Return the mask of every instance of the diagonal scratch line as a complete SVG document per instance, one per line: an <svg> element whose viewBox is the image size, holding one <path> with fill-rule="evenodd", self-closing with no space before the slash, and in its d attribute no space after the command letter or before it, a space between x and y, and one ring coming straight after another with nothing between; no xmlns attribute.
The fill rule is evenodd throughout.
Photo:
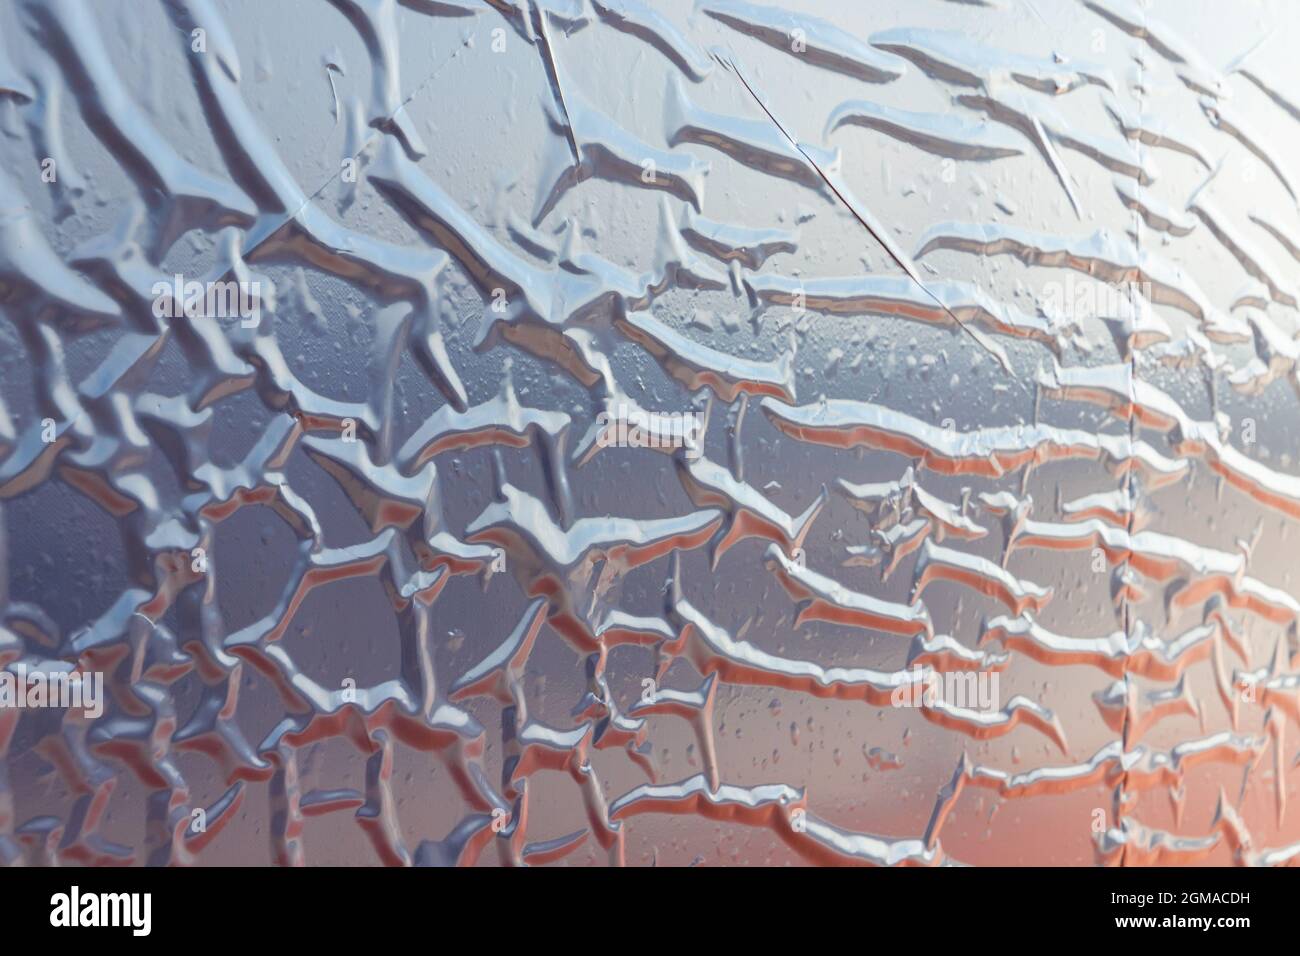
<svg viewBox="0 0 1300 956"><path fill-rule="evenodd" d="M1044 26L1050 27L1049 25L1038 10L1033 0L1024 0L1025 5Z"/></svg>
<svg viewBox="0 0 1300 956"><path fill-rule="evenodd" d="M1005 371L1011 372L1004 355L1000 355L982 336L962 322L944 302L922 281L913 265L906 261L894 250L892 242L883 238L844 195L831 179L812 158L801 145L785 128L757 94L733 60L721 57L717 50L712 52L716 60L736 75L754 100L787 140L803 157L817 173L836 197L904 272L938 305L983 349L993 356Z"/></svg>
<svg viewBox="0 0 1300 956"><path fill-rule="evenodd" d="M240 251L240 257L245 263L249 262L256 250L278 233L285 225L298 219L302 212L317 201L325 191L342 176L343 166L340 162L339 170L326 179L319 187L308 194L304 189L304 198L297 208L287 213L254 244ZM461 46L422 81L413 88L411 92L384 120L384 126L391 125L393 119L409 105L442 71L453 63L465 48ZM349 158L355 162L377 142L389 134L381 129L376 129ZM233 264L221 274L223 278L235 269Z"/></svg>
<svg viewBox="0 0 1300 956"><path fill-rule="evenodd" d="M534 20L539 40L538 46L541 57L564 121L565 129L575 164L581 164L581 158L573 125L564 95L559 72L559 67L547 24L547 12L539 5L533 5Z"/></svg>
<svg viewBox="0 0 1300 956"><path fill-rule="evenodd" d="M462 45L422 81L413 88L411 92L383 121L384 126L391 125L395 117L417 98L430 83L458 58L465 47ZM340 169L323 182L320 187L309 194L297 211L285 221L289 221L297 217L300 212L313 202L342 175L342 163ZM354 161L358 159L374 144L388 134L382 129L376 129L375 133L370 136L350 158Z"/></svg>

